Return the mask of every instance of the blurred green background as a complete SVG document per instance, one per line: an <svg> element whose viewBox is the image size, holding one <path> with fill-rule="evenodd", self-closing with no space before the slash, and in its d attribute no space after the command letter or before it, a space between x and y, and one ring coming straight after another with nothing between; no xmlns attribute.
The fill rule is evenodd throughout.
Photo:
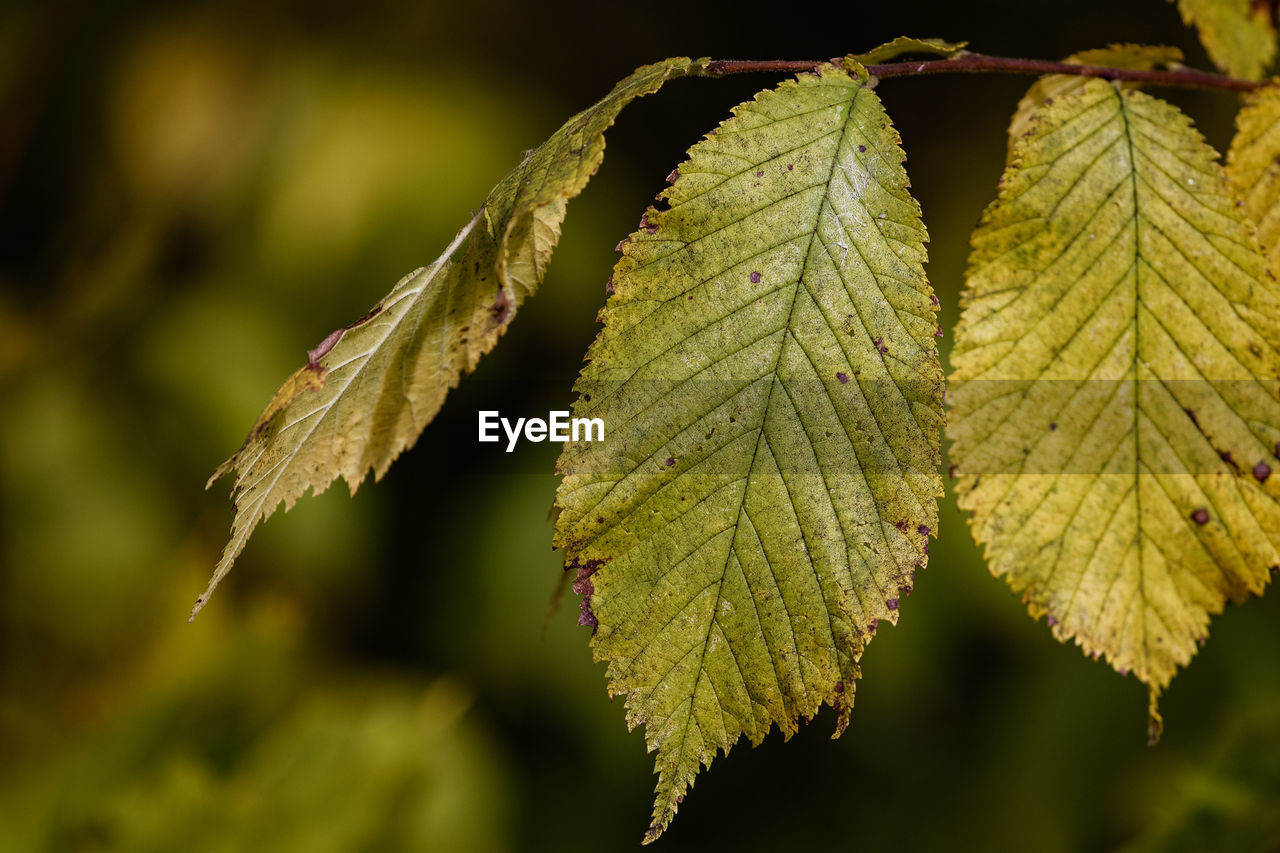
<svg viewBox="0 0 1280 853"><path fill-rule="evenodd" d="M1163 0L780 5L437 3L228 2L190 5L154 2L16 4L0 10L0 850L606 850L636 847L648 820L653 777L640 732L627 733L620 702L610 704L571 600L542 628L561 564L549 547L555 446L522 444L513 455L474 441L476 409L532 414L566 407L620 237L627 233L688 145L773 77L680 81L622 114L600 174L571 210L544 289L391 474L349 498L341 484L262 526L219 594L192 625L186 619L230 527L229 481L203 492L205 476L235 449L276 386L327 332L363 314L403 273L432 260L500 176L561 123L637 65L676 53L731 58L819 58L867 49L898 34L967 39L985 53L1054 57L1120 40L1178 44L1202 68L1204 53ZM660 846L665 849L1280 850L1280 594L1215 618L1210 642L1164 697L1164 741L1146 748L1144 689L1054 640L986 570L950 500L939 540L897 627L880 632L866 654L851 728L835 743L826 713L786 744L776 735L755 751L742 745L703 776ZM930 271L948 328L955 320L969 233L992 194L1004 160L1004 128L1027 79L988 76L885 81L879 90L900 129L932 239ZM1230 96L1169 93L1222 148L1236 104Z"/></svg>

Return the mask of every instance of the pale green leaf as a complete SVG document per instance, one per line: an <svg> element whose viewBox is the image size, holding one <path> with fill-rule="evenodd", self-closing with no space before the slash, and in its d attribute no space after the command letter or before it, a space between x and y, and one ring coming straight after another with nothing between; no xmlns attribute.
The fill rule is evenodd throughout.
<svg viewBox="0 0 1280 853"><path fill-rule="evenodd" d="M849 71L827 66L759 94L693 148L664 197L671 209L648 211L617 264L602 329L576 387L575 416L603 419L605 442L568 444L561 457L556 541L578 572L575 590L585 595L583 621L597 626L593 653L607 662L610 694L626 694L628 723L645 726L648 747L657 752L658 793L647 841L664 831L699 769L743 736L757 744L775 723L787 737L826 702L838 710L838 731L846 725L861 653L880 619L894 620L936 524L942 383L935 341L935 300L923 273L926 233L908 186L897 135L861 68Z"/></svg>
<svg viewBox="0 0 1280 853"><path fill-rule="evenodd" d="M198 599L192 615L201 608L243 548L254 528L282 502L287 510L309 488L317 494L341 475L353 492L370 469L379 479L398 455L410 446L438 411L446 394L496 343L519 306L537 288L558 239L567 201L582 190L603 159L604 132L629 101L657 90L669 78L701 73L706 61L676 58L638 69L598 103L570 119L495 187L488 199L434 263L403 278L371 312L352 325L334 332L309 354L308 364L290 377L276 393L242 447L211 479L236 471L233 495L236 508L231 537L207 589Z"/></svg>
<svg viewBox="0 0 1280 853"><path fill-rule="evenodd" d="M1237 117L1237 132L1229 150L1226 172L1234 192L1243 205L1243 211L1255 225L1259 241L1267 253L1269 268L1273 274L1280 272L1280 88L1270 85L1247 96L1246 104Z"/></svg>
<svg viewBox="0 0 1280 853"><path fill-rule="evenodd" d="M1127 44L1113 44L1104 48L1079 52L1068 57L1063 61L1073 64L1139 70L1178 67L1182 58L1182 52L1174 47ZM1008 151L1011 158L1015 141L1030 129L1031 116L1039 106L1049 99L1062 97L1080 91L1090 78L1078 75L1047 75L1037 80L1019 102L1009 128L1010 145ZM1130 88L1137 84L1123 83L1124 88Z"/></svg>
<svg viewBox="0 0 1280 853"><path fill-rule="evenodd" d="M1259 80L1275 59L1277 34L1273 23L1271 4L1254 0L1177 0L1178 9L1185 24L1196 26L1202 44L1214 64L1231 75L1251 80Z"/></svg>
<svg viewBox="0 0 1280 853"><path fill-rule="evenodd" d="M1081 90L1038 108L977 231L954 353L949 431L957 492L996 575L1003 576L1036 617L1046 615L1054 633L1150 686L1152 737L1159 735L1156 697L1206 636L1210 614L1261 591L1280 559L1280 476L1272 476L1280 437L1280 298L1247 221L1231 197L1214 152L1177 108L1146 94L1092 79Z"/></svg>
<svg viewBox="0 0 1280 853"><path fill-rule="evenodd" d="M937 38L929 38L923 39L900 36L887 43L881 45L865 53L851 57L863 65L881 64L906 56L921 55L942 58L950 58L963 53L968 42L951 43Z"/></svg>

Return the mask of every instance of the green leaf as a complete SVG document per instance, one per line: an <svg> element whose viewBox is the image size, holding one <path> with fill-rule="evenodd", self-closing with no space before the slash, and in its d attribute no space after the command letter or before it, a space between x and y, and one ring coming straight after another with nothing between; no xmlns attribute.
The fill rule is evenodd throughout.
<svg viewBox="0 0 1280 853"><path fill-rule="evenodd" d="M1254 0L1176 0L1184 24L1196 26L1202 44L1215 65L1234 76L1250 80L1259 80L1275 58L1277 33L1273 25L1271 4Z"/></svg>
<svg viewBox="0 0 1280 853"><path fill-rule="evenodd" d="M1246 104L1237 117L1237 132L1229 150L1226 172L1233 191L1242 202L1245 215L1255 224L1259 241L1267 253L1269 269L1274 273L1280 272L1280 88L1270 85L1247 96Z"/></svg>
<svg viewBox="0 0 1280 853"><path fill-rule="evenodd" d="M442 405L444 397L497 341L524 300L536 290L558 239L567 201L580 192L603 160L604 132L631 100L656 91L670 78L701 73L707 61L676 58L637 69L598 103L573 117L496 186L480 209L433 264L404 277L368 315L329 336L309 354L308 363L283 383L251 431L242 448L216 471L209 484L235 470L233 497L237 509L231 537L209 585L191 612L194 618L241 551L254 528L283 502L287 511L309 487L316 495L341 475L353 493L369 469L380 479L399 453L411 446Z"/></svg>
<svg viewBox="0 0 1280 853"><path fill-rule="evenodd" d="M1228 190L1215 154L1178 109L1149 95L1092 79L1077 92L1039 107L1002 178L1000 193L973 236L973 253L954 350L949 433L960 505L971 512L974 538L985 545L991 569L1022 596L1034 618L1045 614L1054 633L1149 685L1152 735L1160 733L1155 698L1207 635L1209 615L1262 590L1280 557L1280 476L1272 476L1280 437L1280 299L1249 226Z"/></svg>
<svg viewBox="0 0 1280 853"><path fill-rule="evenodd" d="M1182 59L1182 52L1174 47L1127 44L1114 44L1103 48L1080 52L1067 57L1064 61L1073 64L1140 70L1177 67ZM1055 74L1042 77L1037 80L1019 102L1009 128L1010 145L1008 151L1011 158L1017 138L1030 131L1031 118L1036 109L1047 100L1061 97L1081 91L1090 78L1078 75ZM1134 88L1137 84L1121 83L1123 88Z"/></svg>
<svg viewBox="0 0 1280 853"><path fill-rule="evenodd" d="M594 654L608 663L610 694L627 694L627 723L645 726L648 748L657 751L657 797L647 842L662 834L699 769L743 736L758 744L775 722L787 737L826 703L838 710L837 732L847 724L860 653L880 620L894 620L936 525L942 382L935 342L935 299L923 273L926 233L909 188L896 133L860 66L849 71L829 66L759 94L695 146L662 197L671 208L647 211L613 273L613 293L577 388L574 416L603 419L605 442L567 444L560 459L556 541L578 573L574 589L585 595L582 622L595 625Z"/></svg>
<svg viewBox="0 0 1280 853"><path fill-rule="evenodd" d="M883 63L909 55L920 55L950 58L963 53L968 42L951 43L937 38L922 39L900 36L863 54L854 56L851 58L864 66Z"/></svg>

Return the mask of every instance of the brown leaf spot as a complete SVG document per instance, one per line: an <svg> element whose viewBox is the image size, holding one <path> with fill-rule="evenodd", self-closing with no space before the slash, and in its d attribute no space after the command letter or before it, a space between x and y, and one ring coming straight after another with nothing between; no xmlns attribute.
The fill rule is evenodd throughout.
<svg viewBox="0 0 1280 853"><path fill-rule="evenodd" d="M318 366L319 359L333 349L345 333L346 328L334 331L324 338L315 348L308 351L308 362L310 366Z"/></svg>
<svg viewBox="0 0 1280 853"><path fill-rule="evenodd" d="M331 333L315 348L308 351L308 363L313 366L337 344L346 332L354 329L368 322L382 311L382 305L375 307L354 322Z"/></svg>
<svg viewBox="0 0 1280 853"><path fill-rule="evenodd" d="M580 563L576 558L566 565L566 570L576 569L576 575L572 585L573 592L584 597L579 608L578 626L590 626L594 635L598 627L598 621L591 609L590 599L594 592L594 586L591 578L605 562L604 560L590 560Z"/></svg>
<svg viewBox="0 0 1280 853"><path fill-rule="evenodd" d="M1270 466L1264 461L1259 461L1252 470L1253 477L1260 483L1265 483L1273 471Z"/></svg>
<svg viewBox="0 0 1280 853"><path fill-rule="evenodd" d="M1202 507L1196 509L1191 513L1190 518L1198 525L1202 526L1208 523L1210 519L1210 515L1207 508Z"/></svg>
<svg viewBox="0 0 1280 853"><path fill-rule="evenodd" d="M837 372L836 377L841 384L846 384L848 381L848 377L845 373L841 372Z"/></svg>
<svg viewBox="0 0 1280 853"><path fill-rule="evenodd" d="M886 601L886 607L891 611L896 611L899 606L899 599L895 597L896 598L891 598Z"/></svg>
<svg viewBox="0 0 1280 853"><path fill-rule="evenodd" d="M494 301L489 310L495 326L499 327L504 326L508 323L514 311L511 300L505 289L499 289Z"/></svg>

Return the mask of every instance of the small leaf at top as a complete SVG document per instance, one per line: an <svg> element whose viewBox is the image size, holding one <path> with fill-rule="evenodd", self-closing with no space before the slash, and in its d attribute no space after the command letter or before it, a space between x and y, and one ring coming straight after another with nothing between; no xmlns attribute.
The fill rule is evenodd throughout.
<svg viewBox="0 0 1280 853"><path fill-rule="evenodd" d="M1276 58L1277 36L1273 18L1273 3L1250 0L1176 0L1179 11L1185 24L1197 28L1202 45L1216 66L1234 76L1250 80L1260 80Z"/></svg>
<svg viewBox="0 0 1280 853"><path fill-rule="evenodd" d="M239 451L219 468L209 483L236 471L233 493L236 511L231 538L209 584L192 611L193 618L235 561L256 525L283 503L287 511L308 488L316 495L341 475L353 492L370 469L379 479L398 455L410 446L439 410L447 393L496 343L522 302L536 290L558 239L567 201L580 193L603 159L604 133L624 106L635 98L655 92L670 78L701 73L706 61L675 58L638 69L598 103L570 119L495 187L480 209L433 264L406 276L361 320L330 335L308 355L308 363L281 385Z"/></svg>
<svg viewBox="0 0 1280 853"><path fill-rule="evenodd" d="M1258 239L1268 256L1269 268L1273 275L1280 274L1280 88L1273 84L1248 95L1236 121L1237 130L1228 154L1226 173L1235 194L1243 203L1243 211L1256 226Z"/></svg>
<svg viewBox="0 0 1280 853"><path fill-rule="evenodd" d="M628 725L643 725L659 776L649 842L667 827L698 771L743 736L758 744L775 723L787 737L826 703L838 711L837 731L847 723L861 651L881 619L893 622L936 528L942 380L936 345L936 303L923 271L926 233L908 184L898 137L863 71L825 67L759 94L693 148L663 196L670 210L648 210L613 273L614 290L576 389L575 417L603 419L605 442L567 444L560 459L556 544L564 548L585 603L581 622L595 626L594 654L607 662L610 694L626 694Z"/></svg>
<svg viewBox="0 0 1280 853"><path fill-rule="evenodd" d="M976 231L954 353L949 431L958 497L996 575L1004 577L1036 618L1045 614L1053 633L1149 685L1151 738L1160 732L1155 698L1206 637L1210 615L1263 589L1280 558L1280 459L1280 291L1267 274L1252 229L1228 191L1215 154L1176 107L1142 92L1091 79L1076 92L1038 107L1005 172L998 195Z"/></svg>
<svg viewBox="0 0 1280 853"><path fill-rule="evenodd" d="M963 53L968 42L950 43L938 38L929 38L923 39L900 36L887 43L881 45L865 53L853 56L852 59L863 65L881 64L905 56L919 55L949 58Z"/></svg>

